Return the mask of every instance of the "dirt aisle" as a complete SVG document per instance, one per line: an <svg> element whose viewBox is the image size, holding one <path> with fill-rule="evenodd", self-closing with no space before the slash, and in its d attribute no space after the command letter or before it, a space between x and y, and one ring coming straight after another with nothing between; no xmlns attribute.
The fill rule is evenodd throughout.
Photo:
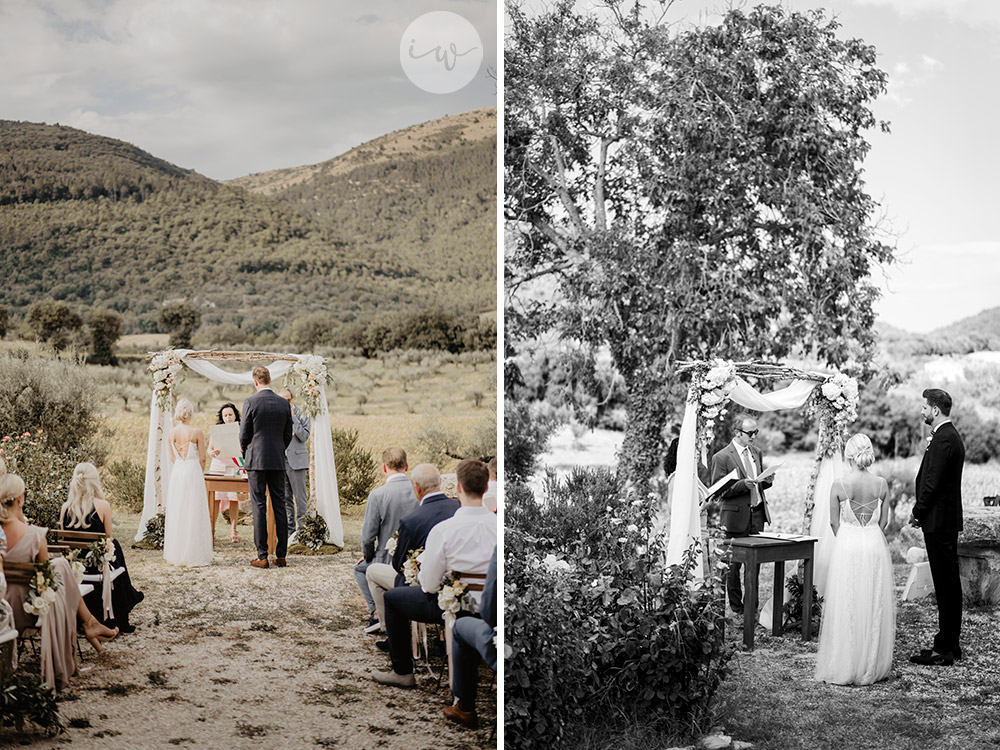
<svg viewBox="0 0 1000 750"><path fill-rule="evenodd" d="M445 749L494 746L495 688L481 683L479 707L483 727L474 733L446 722L440 711L450 697L446 682L436 689L436 680L423 668L418 674L418 688L410 691L376 685L369 676L373 669L388 669L388 659L361 630L367 613L350 569L359 556L348 531L348 549L334 556L291 556L288 568L260 570L248 566L253 556L250 527L240 527L245 540L232 545L220 521L214 565L206 568L181 569L165 564L159 552L125 549L132 580L146 595L131 618L138 630L107 645L102 656L85 647L82 670L61 699L60 711L68 730L62 736L24 744L24 738L0 735L0 746L61 747L68 741L81 748L259 748L368 747ZM130 539L126 529L115 527L119 539Z"/></svg>

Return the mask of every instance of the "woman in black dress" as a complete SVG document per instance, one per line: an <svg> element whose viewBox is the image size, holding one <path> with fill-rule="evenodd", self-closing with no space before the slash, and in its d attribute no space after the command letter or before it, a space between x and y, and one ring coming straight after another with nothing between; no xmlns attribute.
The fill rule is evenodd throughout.
<svg viewBox="0 0 1000 750"><path fill-rule="evenodd" d="M112 537L111 506L104 497L99 475L95 466L90 463L80 463L75 467L70 486L68 499L62 506L60 520L62 529L103 533ZM111 565L112 571L122 567L123 571L113 580L112 599L113 617L105 619L102 601L102 592L99 586L84 598L88 608L99 621L112 628L118 627L121 632L128 633L135 631L135 626L129 624L129 614L145 595L133 587L126 566L122 548L117 540L113 540L116 556Z"/></svg>

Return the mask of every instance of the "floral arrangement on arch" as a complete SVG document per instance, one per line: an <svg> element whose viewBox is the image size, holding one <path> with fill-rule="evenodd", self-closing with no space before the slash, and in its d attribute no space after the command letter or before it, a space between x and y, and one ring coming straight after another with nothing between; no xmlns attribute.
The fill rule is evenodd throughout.
<svg viewBox="0 0 1000 750"><path fill-rule="evenodd" d="M736 384L736 365L731 361L716 359L693 380L689 391L688 400L696 406L699 427L698 440L699 447L708 445L714 437L715 423L726 414L730 395Z"/></svg>
<svg viewBox="0 0 1000 750"><path fill-rule="evenodd" d="M821 455L828 456L842 449L846 436L848 426L858 418L859 389L857 379L838 372L826 380L814 390L810 403L810 408L816 415L820 423L820 443L817 448Z"/></svg>
<svg viewBox="0 0 1000 750"><path fill-rule="evenodd" d="M323 388L329 383L329 377L326 361L323 357L316 355L308 355L300 358L292 367L293 380L302 384L300 391L303 408L310 417L314 417L322 412L323 405L322 400Z"/></svg>
<svg viewBox="0 0 1000 750"><path fill-rule="evenodd" d="M36 616L41 620L47 615L52 604L56 600L58 591L62 584L61 580L49 561L42 561L34 564L35 576L30 580L28 593L23 605L25 611Z"/></svg>
<svg viewBox="0 0 1000 750"><path fill-rule="evenodd" d="M455 616L462 611L467 611L474 614L479 611L477 604L469 591L467 583L463 582L459 576L453 572L449 572L443 579L438 594L438 605L443 613Z"/></svg>
<svg viewBox="0 0 1000 750"><path fill-rule="evenodd" d="M167 410L171 407L173 389L177 383L184 366L181 360L173 350L167 350L154 355L148 369L152 373L154 388L154 393L158 405L161 410Z"/></svg>

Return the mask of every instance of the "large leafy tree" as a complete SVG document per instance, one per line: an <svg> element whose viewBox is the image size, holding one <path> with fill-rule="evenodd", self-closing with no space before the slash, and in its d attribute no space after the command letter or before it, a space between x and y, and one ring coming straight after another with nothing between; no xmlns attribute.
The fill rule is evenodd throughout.
<svg viewBox="0 0 1000 750"><path fill-rule="evenodd" d="M861 165L869 148L864 132L879 125L869 105L885 89L886 77L875 65L875 49L859 40L839 38L837 22L815 12L804 15L766 6L726 12L719 24L684 28L654 18L640 5L606 1L591 15L578 12L572 0L562 0L540 15L528 15L514 2L508 2L509 26L505 51L505 214L511 236L506 273L508 305L516 306L526 282L548 275L556 319L566 335L609 348L628 389L628 425L620 464L634 480L646 480L662 455L662 427L670 409L668 394L678 360L719 356L771 360L799 350L837 366L866 360L873 344L875 286L869 274L894 256L875 225L878 206L866 192ZM666 13L672 3L655 4Z"/></svg>
<svg viewBox="0 0 1000 750"><path fill-rule="evenodd" d="M87 314L87 324L90 330L91 346L91 355L89 359L93 363L103 365L117 365L117 359L114 353L114 347L121 336L122 328L122 316L115 311L105 308L93 308Z"/></svg>
<svg viewBox="0 0 1000 750"><path fill-rule="evenodd" d="M185 301L165 303L160 309L159 319L161 325L169 331L169 343L171 347L184 348L190 348L193 334L201 324L201 312L193 303Z"/></svg>
<svg viewBox="0 0 1000 750"><path fill-rule="evenodd" d="M28 309L25 319L26 324L38 340L46 342L58 351L64 349L69 342L70 335L80 330L83 325L83 318L67 302L49 299L36 301Z"/></svg>

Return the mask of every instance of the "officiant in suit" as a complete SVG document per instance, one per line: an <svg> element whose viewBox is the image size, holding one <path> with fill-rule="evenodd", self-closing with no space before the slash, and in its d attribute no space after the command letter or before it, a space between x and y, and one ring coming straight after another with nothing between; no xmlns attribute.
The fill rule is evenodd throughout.
<svg viewBox="0 0 1000 750"><path fill-rule="evenodd" d="M756 422L752 417L744 416L739 420L733 440L713 456L711 478L713 484L735 470L739 479L721 494L718 503L720 510L720 524L728 538L743 537L763 531L765 523L771 523L764 491L772 486L773 481L770 477L759 483L750 481L764 469L762 452L753 444L759 430ZM731 562L727 575L727 589L730 606L738 615L743 613L743 597L740 572L743 564Z"/></svg>
<svg viewBox="0 0 1000 750"><path fill-rule="evenodd" d="M937 602L940 629L934 638L932 647L910 657L911 662L926 665L949 666L962 657L960 638L962 607L962 594L957 545L959 532L963 529L961 486L965 452L964 444L950 417L952 398L947 392L932 387L923 391L924 404L921 410L923 421L933 429L915 481L915 504L910 517L910 524L922 530Z"/></svg>
<svg viewBox="0 0 1000 750"><path fill-rule="evenodd" d="M269 370L262 365L253 369L253 381L258 393L246 399L243 408L240 439L249 485L254 522L254 541L258 557L250 563L253 567L269 568L267 542L267 492L269 491L274 512L276 536L275 565L285 568L288 536L287 517L285 512L286 450L292 438L292 416L290 403L272 390Z"/></svg>

